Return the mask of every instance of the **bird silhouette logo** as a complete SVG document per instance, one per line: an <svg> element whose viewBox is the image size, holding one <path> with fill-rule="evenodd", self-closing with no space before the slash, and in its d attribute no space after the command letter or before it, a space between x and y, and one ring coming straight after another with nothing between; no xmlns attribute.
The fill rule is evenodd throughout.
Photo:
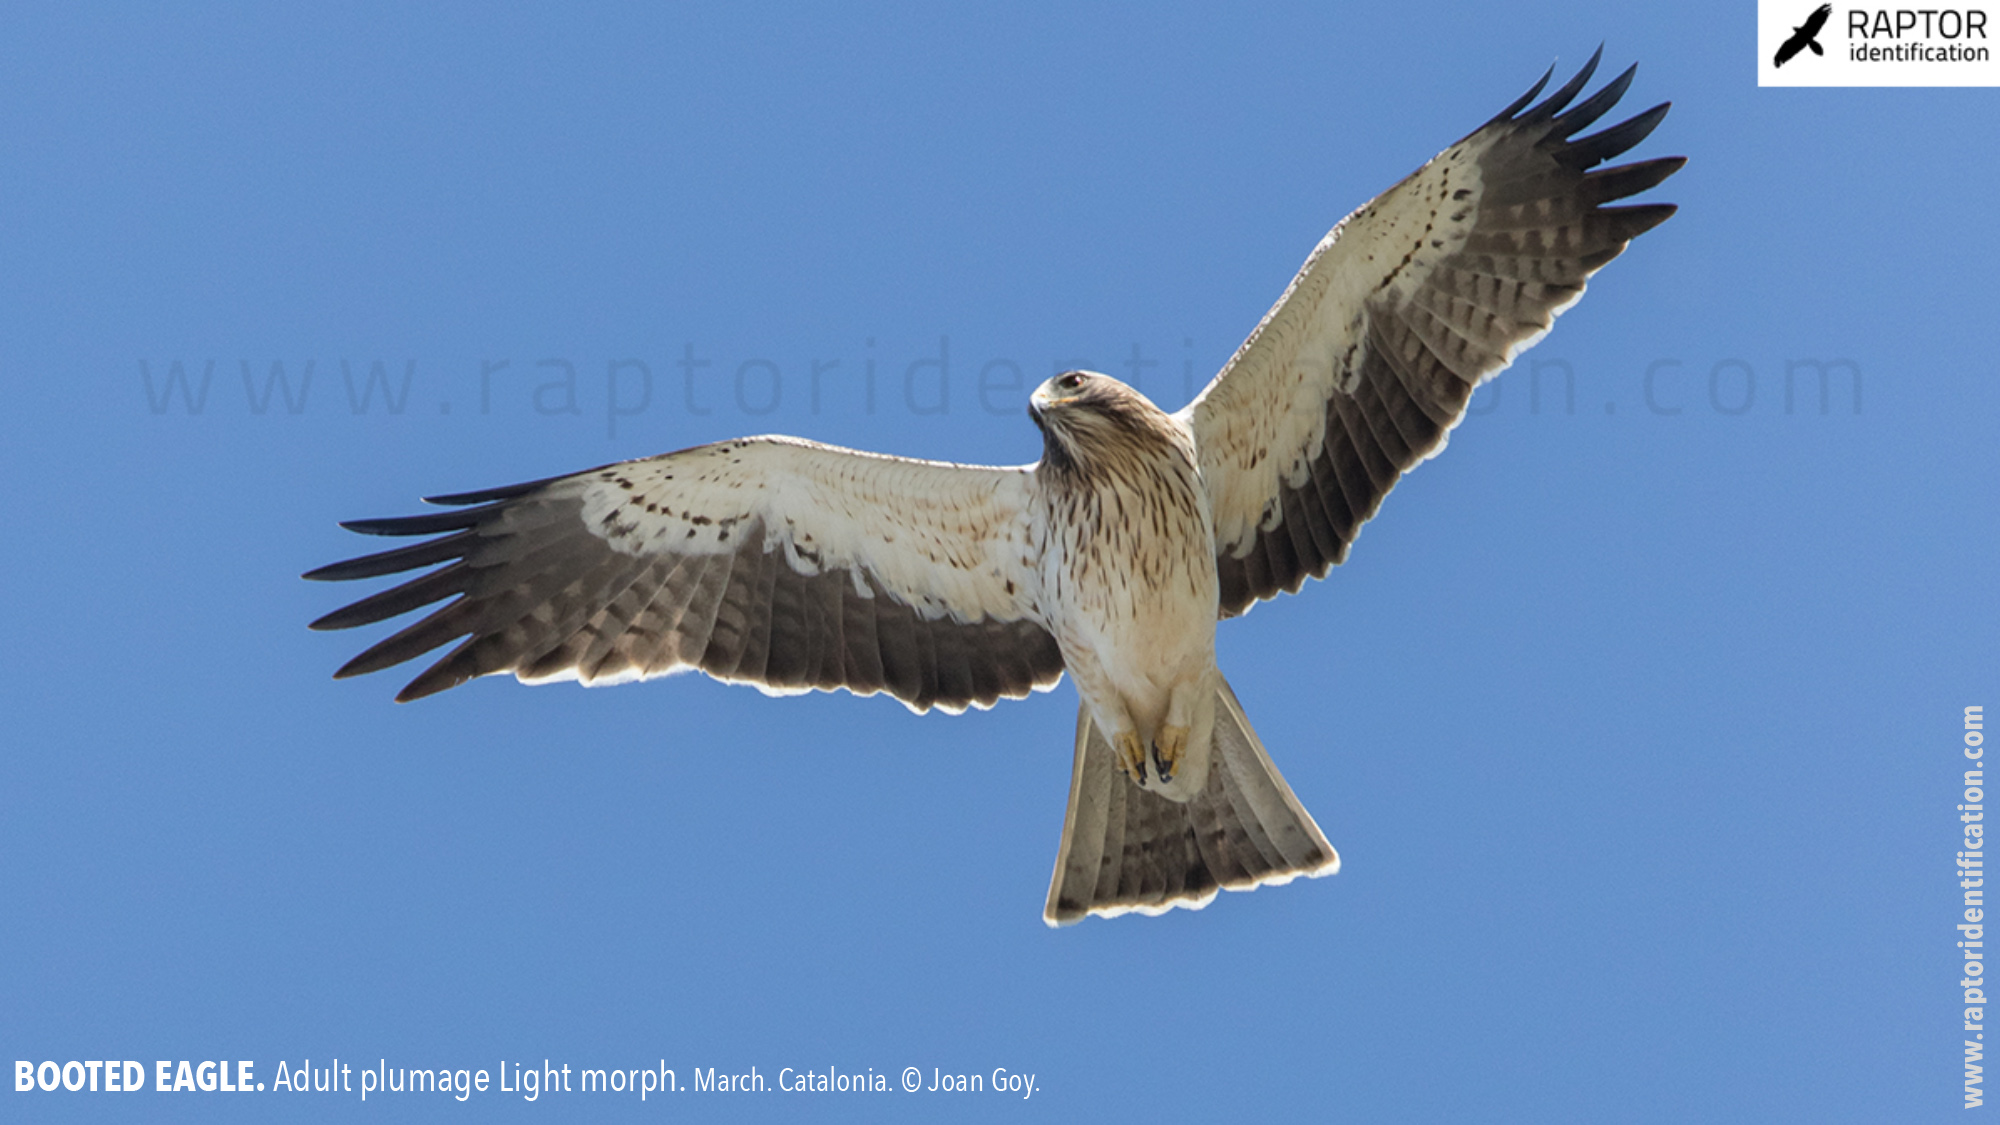
<svg viewBox="0 0 2000 1125"><path fill-rule="evenodd" d="M1781 67L1807 47L1816 55L1824 55L1824 51L1816 38L1830 17L1833 8L1830 3L1821 5L1813 11L1804 24L1794 28L1793 33L1779 48L1774 59L1774 67Z"/></svg>

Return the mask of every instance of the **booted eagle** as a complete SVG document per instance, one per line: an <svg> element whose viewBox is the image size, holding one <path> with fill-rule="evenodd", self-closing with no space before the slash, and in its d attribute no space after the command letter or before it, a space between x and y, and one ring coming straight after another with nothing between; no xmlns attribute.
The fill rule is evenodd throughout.
<svg viewBox="0 0 2000 1125"><path fill-rule="evenodd" d="M1628 89L1632 69L1572 107L1598 63L1595 55L1576 77L1532 108L1549 75L1485 125L1337 224L1225 368L1192 404L1171 415L1110 376L1073 370L1040 386L1028 408L1046 443L1040 462L1006 469L904 459L772 436L732 440L520 485L432 498L448 512L344 523L361 534L432 538L312 571L305 578L344 581L437 568L318 619L314 629L347 629L445 603L352 659L336 676L377 672L457 642L397 696L412 701L488 674L602 684L695 670L780 695L814 689L890 694L915 710L981 708L1074 678L1080 699L1069 804L1044 919L1056 926L1085 917L1203 906L1221 890L1334 872L1339 857L1277 771L1215 663L1216 624L1337 564L1400 475L1442 448L1474 389L1541 336L1599 268L1675 211L1668 204L1606 205L1656 186L1684 164L1678 157L1598 168L1647 137L1668 105L1581 137Z"/></svg>

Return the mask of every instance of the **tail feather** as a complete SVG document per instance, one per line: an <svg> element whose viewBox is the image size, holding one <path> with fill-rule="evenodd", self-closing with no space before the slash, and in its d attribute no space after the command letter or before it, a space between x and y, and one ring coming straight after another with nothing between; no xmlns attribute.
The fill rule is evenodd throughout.
<svg viewBox="0 0 2000 1125"><path fill-rule="evenodd" d="M1139 787L1117 768L1113 749L1095 724L1087 706L1080 709L1071 791L1061 845L1044 917L1051 926L1069 925L1092 913L1110 917L1131 911L1157 915L1177 906L1200 909L1222 889L1242 890L1337 872L1340 858L1274 767L1229 686L1219 677L1212 757L1206 787L1183 803Z"/></svg>

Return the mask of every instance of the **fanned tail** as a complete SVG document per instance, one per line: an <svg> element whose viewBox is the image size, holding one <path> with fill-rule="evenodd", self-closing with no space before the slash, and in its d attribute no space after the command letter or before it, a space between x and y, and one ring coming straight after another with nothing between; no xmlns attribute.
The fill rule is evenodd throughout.
<svg viewBox="0 0 2000 1125"><path fill-rule="evenodd" d="M1096 726L1087 705L1080 710L1071 793L1057 863L1043 919L1051 926L1069 925L1092 913L1108 917L1132 911L1156 915L1177 906L1199 910L1222 889L1242 890L1337 872L1340 858L1276 770L1228 684L1218 675L1212 760L1205 788L1183 804L1136 786L1117 766L1114 751Z"/></svg>

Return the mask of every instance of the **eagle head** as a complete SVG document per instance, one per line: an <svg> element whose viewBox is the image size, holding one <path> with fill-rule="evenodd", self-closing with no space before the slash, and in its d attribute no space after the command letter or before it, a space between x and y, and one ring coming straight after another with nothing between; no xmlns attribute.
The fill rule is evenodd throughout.
<svg viewBox="0 0 2000 1125"><path fill-rule="evenodd" d="M1058 375L1039 386L1031 397L1028 412L1045 437L1045 462L1060 469L1072 470L1129 458L1132 454L1156 449L1163 441L1168 447L1179 446L1180 431L1172 419L1138 391L1117 379L1097 372L1073 370Z"/></svg>

